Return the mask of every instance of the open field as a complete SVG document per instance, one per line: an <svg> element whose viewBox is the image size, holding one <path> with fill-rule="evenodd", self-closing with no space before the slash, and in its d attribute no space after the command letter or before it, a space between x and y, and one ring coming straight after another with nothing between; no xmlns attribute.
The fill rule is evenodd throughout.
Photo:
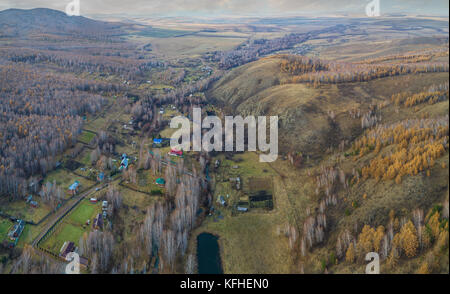
<svg viewBox="0 0 450 294"><path fill-rule="evenodd" d="M289 252L288 239L280 233L284 223L284 219L281 215L275 214L264 215L249 213L231 217L228 212L223 212L224 219L214 221L213 217L207 217L202 226L194 231L194 236L202 232L208 232L219 236L219 243L224 273L249 274L280 273L290 273L292 269L292 262Z"/></svg>
<svg viewBox="0 0 450 294"><path fill-rule="evenodd" d="M118 185L116 187L120 192L122 196L123 204L123 208L118 212L117 219L120 220L116 225L115 229L123 233L123 239L119 240L124 244L131 240L135 240L136 236L137 236L139 227L136 225L143 222L146 212L147 207L162 199L161 196L152 196L147 194L141 193L134 191L122 186Z"/></svg>
<svg viewBox="0 0 450 294"><path fill-rule="evenodd" d="M391 40L392 39L369 41L358 38L354 40L351 39L346 42L336 42L336 44L330 44L324 40L322 41L311 42L314 46L318 57L329 60L350 61L358 61L375 58L383 56L399 55L411 52L416 52L445 47L446 43L445 39L439 39L431 37L418 37L415 38Z"/></svg>
<svg viewBox="0 0 450 294"><path fill-rule="evenodd" d="M88 144L93 140L96 135L96 134L90 131L88 131L84 130L80 136L78 138L79 141L83 143Z"/></svg>
<svg viewBox="0 0 450 294"><path fill-rule="evenodd" d="M41 247L50 251L58 255L61 247L67 241L72 241L78 246L79 239L86 233L90 233L93 220L98 213L101 213L101 202L95 203L97 204L90 203L88 199L85 199L67 216L63 219L56 229L41 245ZM87 220L90 220L90 225L86 225Z"/></svg>
<svg viewBox="0 0 450 294"><path fill-rule="evenodd" d="M46 221L38 225L26 225L17 245L17 248L24 248L25 245L28 245L32 243L37 236L41 233L45 226L46 222Z"/></svg>
<svg viewBox="0 0 450 294"><path fill-rule="evenodd" d="M209 232L218 236L224 273L288 273L292 272L293 261L290 255L288 241L283 231L289 218L289 212L284 185L279 177L269 164L259 162L258 154L251 152L234 155L232 160L224 159L223 154L214 158L221 160L221 166L217 171L211 170L215 183L213 205L215 209L212 216L207 216L201 226L194 231L194 236L203 232ZM233 189L228 179L237 176L241 177L244 185L251 179L259 177L269 177L275 182L274 193L274 207L272 211L253 209L245 213L235 212L232 207L240 202L245 196L245 191ZM216 201L218 196L230 194L230 198L225 198L228 207L222 207ZM190 242L190 248L194 247L195 241ZM233 170L233 166L240 166ZM245 185L242 190L247 190Z"/></svg>
<svg viewBox="0 0 450 294"><path fill-rule="evenodd" d="M12 226L13 225L11 221L1 218L0 219L0 242L2 242L7 236L8 231L9 231Z"/></svg>
<svg viewBox="0 0 450 294"><path fill-rule="evenodd" d="M42 219L49 213L52 211L50 206L40 201L40 197L34 196L34 200L38 202L38 207L36 208L31 207L25 200L19 200L11 202L6 201L2 200L0 203L1 209L4 213L23 220L32 222L37 223Z"/></svg>
<svg viewBox="0 0 450 294"><path fill-rule="evenodd" d="M66 197L70 197L70 193L68 191L69 186L75 182L73 181L79 181L80 185L79 192L84 190L93 185L95 183L92 181L76 175L64 169L60 168L48 174L44 179L44 183L48 182L52 184L55 182L57 186L59 186L65 193Z"/></svg>
<svg viewBox="0 0 450 294"><path fill-rule="evenodd" d="M226 37L228 36L215 37L196 35L189 35L187 36L162 38L144 37L138 36L131 39L133 41L144 44L145 43L152 43L153 52L162 58L173 59L183 57L197 57L209 51L222 50L229 50L243 42L243 38Z"/></svg>
<svg viewBox="0 0 450 294"><path fill-rule="evenodd" d="M159 187L156 183L156 179L160 177L164 177L163 175L155 176L154 176L150 170L138 170L137 173L137 179L136 183L133 183L125 181L121 184L125 187L128 187L134 190L136 190L140 192L153 194L153 192L155 196L166 194L164 188Z"/></svg>
<svg viewBox="0 0 450 294"><path fill-rule="evenodd" d="M134 191L122 186L119 186L120 192L122 193L123 201L124 204L130 207L138 207L142 209L144 209L156 201L161 197L159 196L151 196L147 194L141 193Z"/></svg>
<svg viewBox="0 0 450 294"><path fill-rule="evenodd" d="M84 148L82 152L77 156L78 161L85 166L90 166L91 164L90 153L91 155L92 150L88 148ZM77 172L79 172L78 170Z"/></svg>
<svg viewBox="0 0 450 294"><path fill-rule="evenodd" d="M193 33L192 31L182 30L176 30L151 27L151 28L143 30L142 30L136 34L139 36L157 38L168 38L179 37L184 35L188 35Z"/></svg>

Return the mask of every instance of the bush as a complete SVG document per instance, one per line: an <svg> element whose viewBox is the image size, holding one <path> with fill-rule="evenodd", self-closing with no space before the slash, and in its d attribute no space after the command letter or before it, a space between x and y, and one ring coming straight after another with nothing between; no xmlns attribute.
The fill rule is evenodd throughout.
<svg viewBox="0 0 450 294"><path fill-rule="evenodd" d="M159 189L152 189L151 192L152 195L162 195L163 194L161 190Z"/></svg>

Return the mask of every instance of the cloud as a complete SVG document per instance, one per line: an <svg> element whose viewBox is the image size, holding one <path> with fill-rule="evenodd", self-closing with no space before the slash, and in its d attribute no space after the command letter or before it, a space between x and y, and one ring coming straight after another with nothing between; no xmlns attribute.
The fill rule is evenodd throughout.
<svg viewBox="0 0 450 294"><path fill-rule="evenodd" d="M363 14L365 5L370 1L368 0L272 0L136 0L132 1L116 0L81 0L81 12L86 15L101 14L146 15L202 15L206 16L221 15L262 15L303 14L314 14L318 15L344 13L356 13ZM381 13L398 13L443 14L448 15L449 0L381 0ZM63 10L71 0L1 0L0 9L13 8L31 8L42 7Z"/></svg>

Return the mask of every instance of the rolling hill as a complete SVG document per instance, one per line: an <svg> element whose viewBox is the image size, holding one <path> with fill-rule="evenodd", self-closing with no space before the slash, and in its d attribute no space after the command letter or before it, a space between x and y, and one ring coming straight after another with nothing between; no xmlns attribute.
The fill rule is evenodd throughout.
<svg viewBox="0 0 450 294"><path fill-rule="evenodd" d="M292 251L297 252L292 271L303 273L345 273L364 272L363 258L367 252L362 250L365 236L370 240L376 240L375 229L387 234L381 244L385 244L387 252L391 251L391 257L384 253L384 272L394 273L423 271L448 272L448 264L440 261L449 255L438 250L445 241L445 235L434 245L424 245L423 239L419 239L420 247L414 258L400 260L394 245L403 236L399 228L412 219L418 227L418 234L422 237L421 225L432 226L431 218L444 215L441 225L445 229L445 208L448 203L448 132L448 94L441 100L422 102L411 108L393 101L392 96L401 92L414 93L428 93L431 85L448 85L448 72L430 73L415 73L378 78L362 82L342 82L314 85L310 83L293 83L289 72L281 70L282 56L270 56L237 68L229 72L207 92L207 97L224 109L225 114L242 115L278 115L280 123L279 130L279 148L283 156L270 165L279 175L275 185L278 191L275 196L276 210L289 217L289 223L298 230L301 241L297 243L297 235L285 233L293 244ZM404 152L411 152L400 167L406 170L414 161L413 150L425 159L417 170L405 172L395 180L383 169L384 175L376 176L371 168ZM429 131L438 124L443 124L443 138L428 137L408 139L403 143L384 143L377 147L377 140L386 135L385 131L396 128L396 135L401 136L399 124L408 128L404 133ZM435 161L420 153L435 142L441 150ZM367 143L364 150L354 143L371 139L376 143ZM292 167L291 154L301 159L296 167ZM357 249L353 259L352 252L346 254L351 246ZM437 59L448 63L448 55ZM424 214L426 219L417 220L417 215ZM392 239L394 234L398 235L396 241ZM287 197L289 205L283 204ZM366 125L371 119L374 124ZM274 224L272 231L278 230ZM437 232L433 238L438 239Z"/></svg>
<svg viewBox="0 0 450 294"><path fill-rule="evenodd" d="M11 37L29 37L38 34L50 34L66 36L74 36L79 35L84 36L107 35L116 35L121 33L120 28L124 25L117 23L111 23L94 20L81 16L69 16L63 12L55 10L43 8L37 8L28 10L18 9L8 9L0 12L0 38Z"/></svg>
<svg viewBox="0 0 450 294"><path fill-rule="evenodd" d="M280 124L280 150L285 153L291 151L300 152L313 158L319 157L329 148L336 148L344 140L350 141L357 137L362 131L360 118L355 119L349 118L349 111L357 109L363 114L368 112L370 106L386 102L402 87L411 91L419 91L432 82L439 84L445 82L448 78L448 73L433 73L391 77L360 83L348 83L323 85L317 88L301 83L286 83L289 77L287 73L280 71L281 57L274 56L259 60L237 68L227 74L208 91L208 98L222 107L225 112L243 115L278 115ZM391 120L389 116L385 119Z"/></svg>

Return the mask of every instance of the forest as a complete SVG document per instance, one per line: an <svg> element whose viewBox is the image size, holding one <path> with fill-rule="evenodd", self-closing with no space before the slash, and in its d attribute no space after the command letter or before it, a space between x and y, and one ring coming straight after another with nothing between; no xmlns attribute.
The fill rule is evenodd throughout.
<svg viewBox="0 0 450 294"><path fill-rule="evenodd" d="M292 77L283 83L306 83L316 86L323 84L333 84L353 82L365 82L381 78L410 74L444 72L449 72L448 62L430 62L419 59L415 59L411 61L403 56L399 59L408 60L408 62L398 63L385 63L371 62L359 63L337 62L325 61L311 58L286 55L287 56L280 56L284 59L281 63L280 68L283 72L289 73ZM448 51L443 53L448 56Z"/></svg>

